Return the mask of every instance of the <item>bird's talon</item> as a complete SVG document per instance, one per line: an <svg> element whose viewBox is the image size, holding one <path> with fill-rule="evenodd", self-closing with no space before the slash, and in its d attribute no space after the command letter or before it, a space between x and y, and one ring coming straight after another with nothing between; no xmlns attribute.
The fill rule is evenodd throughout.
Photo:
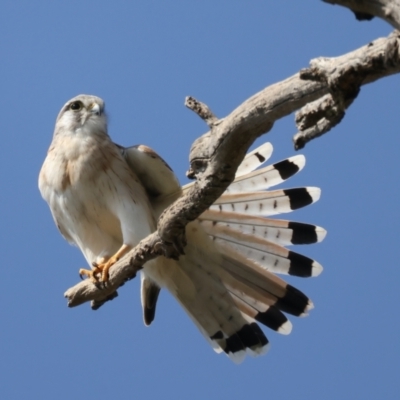
<svg viewBox="0 0 400 400"><path fill-rule="evenodd" d="M102 272L101 277L101 281L104 283L108 282L109 278L108 270L104 269Z"/></svg>

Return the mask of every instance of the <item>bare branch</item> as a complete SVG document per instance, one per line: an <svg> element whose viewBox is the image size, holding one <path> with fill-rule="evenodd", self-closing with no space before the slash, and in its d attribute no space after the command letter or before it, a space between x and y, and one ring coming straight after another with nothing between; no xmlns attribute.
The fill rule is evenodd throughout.
<svg viewBox="0 0 400 400"><path fill-rule="evenodd" d="M327 132L342 120L346 110L352 103L359 93L361 85L372 82L388 73L389 74L398 72L398 65L400 61L399 48L399 31L394 31L386 40L379 39L352 53L352 57L348 55L337 58L318 58L310 62L310 68L301 71L300 75L303 79L324 82L329 90L329 94L303 107L296 115L296 123L299 131L293 138L296 150L304 147L307 142ZM337 62L345 56L345 62Z"/></svg>
<svg viewBox="0 0 400 400"><path fill-rule="evenodd" d="M215 125L219 122L218 118L215 116L207 105L195 99L194 97L188 96L185 100L185 106L195 112L201 118L205 121L211 130L212 130ZM202 160L195 160L190 167L186 174L189 179L194 179L197 171L201 170L204 166Z"/></svg>
<svg viewBox="0 0 400 400"><path fill-rule="evenodd" d="M185 226L206 210L225 190L234 178L236 170L248 149L255 139L271 129L275 121L301 108L296 118L300 131L296 136L295 143L296 147L302 146L312 138L324 133L341 120L346 109L356 97L361 86L392 74L400 72L399 33L395 32L388 37L379 39L357 50L336 58L320 58L312 61L310 67L283 81L270 86L248 99L223 119L217 121L206 105L200 105L201 115L208 115L205 120L211 121L211 130L196 140L191 149L190 156L191 174L198 179L188 192L163 212L158 222L158 231L143 240L127 256L112 267L110 271L110 280L105 288L97 287L89 281L85 281L68 290L65 294L69 301L69 306L75 306L87 301L92 301L92 308L96 308L115 297L115 290L127 280L132 278L144 263L160 255L175 258L182 254L185 243Z"/></svg>
<svg viewBox="0 0 400 400"><path fill-rule="evenodd" d="M128 254L116 263L110 270L109 280L106 285L100 283L97 285L93 283L88 279L81 282L66 291L64 295L68 300L68 307L74 307L88 301L92 301L92 308L97 309L107 301L111 300L117 296L116 291L121 286L127 281L134 278L136 274L143 266L146 262L158 256L165 255L173 259L173 253L167 254L168 251L174 251L173 246L163 246L157 231L142 240L129 254Z"/></svg>
<svg viewBox="0 0 400 400"><path fill-rule="evenodd" d="M371 20L375 16L383 19L390 24L396 29L400 30L400 0L323 0L324 2L336 5L340 5L348 8L353 12L358 20Z"/></svg>
<svg viewBox="0 0 400 400"><path fill-rule="evenodd" d="M200 118L201 118L206 122L211 130L214 125L218 120L217 118L212 112L207 105L197 100L194 97L188 96L185 99L185 106L187 107L198 114Z"/></svg>
<svg viewBox="0 0 400 400"><path fill-rule="evenodd" d="M293 139L295 148L297 150L302 148L310 141L326 133L341 121L345 115L344 111L345 107L336 102L330 93L317 100L304 106L301 110L296 113L295 120L300 132L294 135Z"/></svg>

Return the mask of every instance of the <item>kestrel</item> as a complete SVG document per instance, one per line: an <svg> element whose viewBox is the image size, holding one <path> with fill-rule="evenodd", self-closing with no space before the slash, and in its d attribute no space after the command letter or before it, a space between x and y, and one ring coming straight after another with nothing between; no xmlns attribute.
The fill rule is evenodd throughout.
<svg viewBox="0 0 400 400"><path fill-rule="evenodd" d="M318 275L323 269L318 262L285 248L293 244L307 244L322 241L327 231L314 225L267 218L272 215L289 212L317 201L321 190L312 187L269 191L264 190L282 182L302 169L305 164L304 156L299 155L257 170L272 155L272 147L268 142L247 155L237 171L235 180L215 203L195 221L186 227L187 244L184 255L177 260L160 257L145 264L142 273L141 297L145 324L150 325L155 316L156 303L161 288L168 289L185 310L216 352L224 352L235 362L241 362L247 353L254 356L265 353L270 344L257 322L283 334L290 333L292 326L284 313L299 316L305 315L314 305L307 296L275 275L286 274L306 277ZM107 121L103 99L90 95L79 95L66 103L57 117L53 139L39 175L40 192L49 205L56 225L66 240L80 248L90 267L79 271L94 282L107 281L109 270L115 262L156 229L156 222L162 211L187 190L191 184L181 187L172 170L152 149L142 145L126 148L113 143L107 132Z"/></svg>

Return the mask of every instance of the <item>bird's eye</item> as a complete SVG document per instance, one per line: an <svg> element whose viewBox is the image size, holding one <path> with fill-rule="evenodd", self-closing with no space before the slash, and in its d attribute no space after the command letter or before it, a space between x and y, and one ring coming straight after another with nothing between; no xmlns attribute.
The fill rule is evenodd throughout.
<svg viewBox="0 0 400 400"><path fill-rule="evenodd" d="M83 105L80 101L76 101L72 103L71 102L70 109L74 111L78 111L82 109Z"/></svg>

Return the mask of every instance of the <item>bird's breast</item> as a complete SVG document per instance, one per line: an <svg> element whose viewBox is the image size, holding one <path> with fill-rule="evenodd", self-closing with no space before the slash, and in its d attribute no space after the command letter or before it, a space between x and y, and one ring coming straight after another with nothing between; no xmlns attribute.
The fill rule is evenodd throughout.
<svg viewBox="0 0 400 400"><path fill-rule="evenodd" d="M54 142L50 148L39 176L39 186L45 188L52 190L60 194L75 187L87 184L92 185L102 176L105 174L112 164L115 150L109 145L109 149L104 147L108 144L103 142L100 138L84 138L72 137L70 138L62 138Z"/></svg>

